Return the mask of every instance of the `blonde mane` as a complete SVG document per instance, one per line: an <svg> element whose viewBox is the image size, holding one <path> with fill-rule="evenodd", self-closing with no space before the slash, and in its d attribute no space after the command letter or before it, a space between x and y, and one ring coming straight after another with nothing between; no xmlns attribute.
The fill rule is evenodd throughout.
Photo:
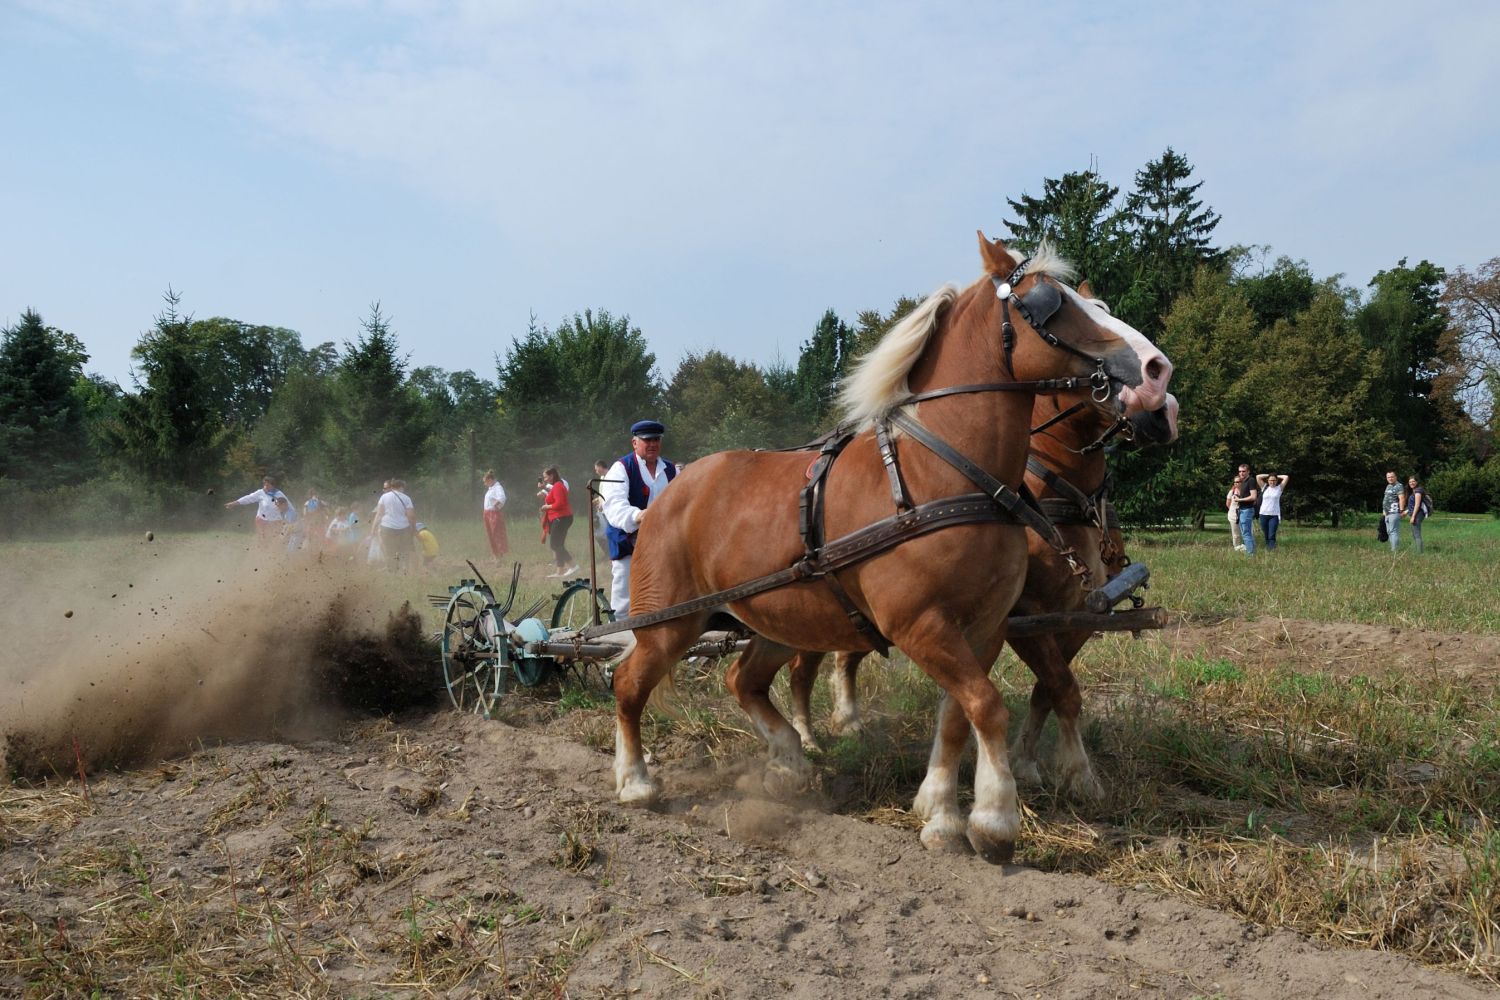
<svg viewBox="0 0 1500 1000"><path fill-rule="evenodd" d="M914 310L889 330L877 345L856 362L841 386L839 401L846 421L864 429L897 406L909 395L908 375L922 354L944 311L963 293L951 282L933 292ZM1043 242L1031 257L1027 273L1051 276L1070 283L1075 273L1071 264L1057 254L1049 243ZM1012 260L1018 265L1025 256L1006 248Z"/></svg>

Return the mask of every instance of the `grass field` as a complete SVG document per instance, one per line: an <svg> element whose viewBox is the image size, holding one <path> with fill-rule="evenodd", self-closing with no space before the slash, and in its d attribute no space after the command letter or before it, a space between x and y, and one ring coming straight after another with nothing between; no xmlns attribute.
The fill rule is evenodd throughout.
<svg viewBox="0 0 1500 1000"><path fill-rule="evenodd" d="M1420 673L1403 672L1378 651L1328 672L1272 651L1252 657L1180 641L1167 632L1137 640L1115 634L1090 643L1075 664L1085 688L1086 742L1107 793L1100 803L1069 802L1046 788L1026 790L1020 862L1195 899L1266 927L1285 926L1313 936L1406 954L1496 982L1500 966L1500 667L1468 673L1445 669L1441 656ZM1139 534L1128 539L1131 555L1153 569L1149 599L1194 623L1275 619L1395 627L1481 637L1500 635L1500 521L1440 515L1427 524L1425 554L1392 553L1374 538L1373 523L1340 530L1286 525L1278 552L1246 557L1230 550L1226 531ZM868 730L859 738L826 738L817 771L828 807L890 825L918 826L907 810L925 765L936 690L918 670L898 655L889 665L876 660L860 677ZM675 709L648 717L647 736L664 779L695 761L740 761L763 752L718 678L721 665L682 672ZM18 544L0 547L0 581L47 609L53 579L141 568L143 541L133 538ZM425 598L472 574L463 557L471 555L498 589L510 575L488 558L478 518L434 525L444 550L435 563L411 575L368 574L394 606L408 599L438 626ZM554 726L605 751L613 746L613 710L606 691L544 688L508 701L504 716L517 724ZM511 524L514 554L526 563L518 606L559 591L533 524ZM218 532L153 542L180 558L244 545L244 534ZM1008 652L994 673L1014 713L1024 713L1031 676ZM35 610L12 610L4 624L20 628ZM830 704L820 683L814 713L825 718ZM588 566L582 531L573 552Z"/></svg>

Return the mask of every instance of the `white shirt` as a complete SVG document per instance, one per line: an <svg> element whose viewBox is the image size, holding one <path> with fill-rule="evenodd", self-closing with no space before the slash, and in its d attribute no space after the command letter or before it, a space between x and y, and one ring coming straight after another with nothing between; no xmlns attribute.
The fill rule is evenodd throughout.
<svg viewBox="0 0 1500 1000"><path fill-rule="evenodd" d="M1279 485L1268 485L1263 489L1261 505L1259 511L1260 515L1281 516L1280 500L1284 488Z"/></svg>
<svg viewBox="0 0 1500 1000"><path fill-rule="evenodd" d="M507 497L502 485L498 480L488 488L484 496L483 505L483 510L501 510L507 501Z"/></svg>
<svg viewBox="0 0 1500 1000"><path fill-rule="evenodd" d="M258 518L269 521L279 521L284 519L275 502L278 496L285 496L278 490L270 490L260 489L237 500L237 505L248 505L253 503L258 505L257 514Z"/></svg>
<svg viewBox="0 0 1500 1000"><path fill-rule="evenodd" d="M380 516L379 525L384 528L393 529L405 529L412 525L407 513L413 505L410 497L398 491L392 490L383 494L377 504L377 512Z"/></svg>
<svg viewBox="0 0 1500 1000"><path fill-rule="evenodd" d="M630 504L627 478L623 462L617 460L611 467L600 487L603 515L609 524L620 530L633 533L637 531L644 511L636 508ZM655 476L651 475L644 460L637 458L637 464L647 492L647 507L668 487L665 459L658 459Z"/></svg>

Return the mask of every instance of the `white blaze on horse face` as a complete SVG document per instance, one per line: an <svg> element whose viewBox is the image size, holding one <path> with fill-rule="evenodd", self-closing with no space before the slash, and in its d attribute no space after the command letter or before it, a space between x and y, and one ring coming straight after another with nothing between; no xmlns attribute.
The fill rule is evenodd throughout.
<svg viewBox="0 0 1500 1000"><path fill-rule="evenodd" d="M1065 285L1059 285L1086 314L1096 324L1122 339L1133 349L1141 363L1141 384L1135 387L1125 386L1120 388L1119 394L1128 414L1159 409L1164 405L1173 368L1169 359L1141 333L1113 315L1097 300L1085 298Z"/></svg>

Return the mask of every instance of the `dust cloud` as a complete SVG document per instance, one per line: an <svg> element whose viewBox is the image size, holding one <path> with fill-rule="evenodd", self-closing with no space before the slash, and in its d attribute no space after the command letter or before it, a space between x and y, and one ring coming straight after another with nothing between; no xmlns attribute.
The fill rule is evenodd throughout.
<svg viewBox="0 0 1500 1000"><path fill-rule="evenodd" d="M239 543L216 546L186 535L175 544L158 539L88 556L48 560L45 546L13 549L15 564L0 569L0 719L6 775L31 780L138 763L187 752L209 742L271 737L294 739L324 734L354 713L389 712L432 701L441 681L418 615L406 606L394 611L362 567L256 549Z"/></svg>

